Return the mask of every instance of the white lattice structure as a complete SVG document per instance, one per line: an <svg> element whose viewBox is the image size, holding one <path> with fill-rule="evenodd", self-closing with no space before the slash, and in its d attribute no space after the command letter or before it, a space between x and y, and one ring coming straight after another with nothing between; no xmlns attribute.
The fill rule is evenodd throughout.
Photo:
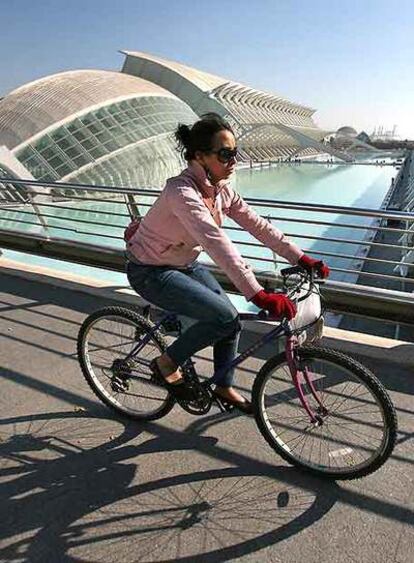
<svg viewBox="0 0 414 563"><path fill-rule="evenodd" d="M162 187L167 177L179 172L181 165L173 134L179 122L193 123L198 116L184 103L172 94L153 83L117 72L94 70L78 70L65 72L43 78L16 89L0 100L0 147L9 152L10 159L16 159L35 179L47 181L68 181L77 183L139 187Z"/></svg>
<svg viewBox="0 0 414 563"><path fill-rule="evenodd" d="M127 56L121 72L143 78L158 85L174 94L188 105L198 115L213 111L228 119L236 131L243 160L270 160L314 153L328 152L349 161L348 155L335 151L329 146L323 143L324 139L330 132L318 128L313 120L314 109L290 101L274 94L266 93L209 73L203 72L185 65L140 52L130 51L121 51Z"/></svg>

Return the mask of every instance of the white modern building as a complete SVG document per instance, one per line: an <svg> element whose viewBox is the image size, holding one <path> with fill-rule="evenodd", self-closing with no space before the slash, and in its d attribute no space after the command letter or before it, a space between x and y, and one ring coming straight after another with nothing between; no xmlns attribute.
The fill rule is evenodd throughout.
<svg viewBox="0 0 414 563"><path fill-rule="evenodd" d="M346 160L351 159L345 154L337 152L324 142L331 132L318 128L313 120L314 109L288 100L275 94L263 92L219 76L197 70L185 65L141 52L129 51L120 51L126 56L122 72L142 78L160 86L173 94L188 105L198 116L210 112L215 112L226 118L232 125L236 132L243 160L277 160L289 157L328 152Z"/></svg>
<svg viewBox="0 0 414 563"><path fill-rule="evenodd" d="M142 79L117 72L90 70L76 70L45 77L18 88L0 100L0 173L2 177L10 176L56 182L60 181L98 185L150 187L160 187L167 177L178 172L181 165L173 135L178 122L193 123L198 117L183 101L157 85Z"/></svg>
<svg viewBox="0 0 414 563"><path fill-rule="evenodd" d="M94 70L79 70L64 72L42 78L19 87L0 100L0 177L12 177L44 181L132 187L162 187L168 177L178 173L183 164L173 135L178 123L192 124L204 113L215 112L226 118L234 127L241 152L241 159L246 161L281 160L288 158L328 152L346 160L350 159L347 154L337 151L326 142L330 132L318 128L313 120L314 109L181 64L142 53L125 51L125 61L121 72ZM28 190L3 182L0 198L10 203L25 201ZM73 190L53 189L54 194L73 195Z"/></svg>

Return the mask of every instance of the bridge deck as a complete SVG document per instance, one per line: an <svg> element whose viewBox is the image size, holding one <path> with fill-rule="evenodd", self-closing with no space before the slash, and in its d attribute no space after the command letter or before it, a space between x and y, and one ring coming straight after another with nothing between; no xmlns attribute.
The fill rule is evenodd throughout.
<svg viewBox="0 0 414 563"><path fill-rule="evenodd" d="M268 449L250 418L224 415L215 411L198 419L176 408L163 420L142 425L115 418L96 401L83 380L76 360L75 345L79 325L88 313L108 303L109 299L18 277L0 269L0 283L2 391L0 395L0 485L2 492L0 507L0 559L10 561L224 561L239 558L244 561L296 562L305 558L309 562L411 562L414 545L413 521L414 489L413 405L414 383L412 368L399 365L399 350L378 361L372 353L361 359L381 377L397 406L400 426L398 442L393 458L375 474L360 481L336 485L306 476L289 467ZM271 351L267 349L263 354L247 361L238 377L238 385L247 392L253 374ZM207 372L212 362L209 350L199 353L200 370Z"/></svg>

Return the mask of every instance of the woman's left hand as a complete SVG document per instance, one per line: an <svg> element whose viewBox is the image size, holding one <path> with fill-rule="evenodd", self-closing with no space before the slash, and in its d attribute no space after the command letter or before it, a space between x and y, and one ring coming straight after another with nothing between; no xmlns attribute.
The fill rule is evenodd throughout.
<svg viewBox="0 0 414 563"><path fill-rule="evenodd" d="M323 261L314 259L305 254L299 259L298 264L310 273L313 270L317 272L317 274L320 278L325 279L329 277L330 272L329 268Z"/></svg>

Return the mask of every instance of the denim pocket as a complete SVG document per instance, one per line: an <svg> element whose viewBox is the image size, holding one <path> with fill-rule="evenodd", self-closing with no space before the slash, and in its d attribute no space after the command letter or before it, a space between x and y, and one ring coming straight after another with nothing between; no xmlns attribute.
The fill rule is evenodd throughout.
<svg viewBox="0 0 414 563"><path fill-rule="evenodd" d="M163 290L165 286L174 272L170 267L156 266L143 266L132 264L131 268L127 270L128 279L131 286L141 297L150 302L163 306Z"/></svg>
<svg viewBox="0 0 414 563"><path fill-rule="evenodd" d="M127 277L130 284L133 289L139 293L150 283L152 275L154 268L147 266L142 266L129 262L127 269Z"/></svg>

